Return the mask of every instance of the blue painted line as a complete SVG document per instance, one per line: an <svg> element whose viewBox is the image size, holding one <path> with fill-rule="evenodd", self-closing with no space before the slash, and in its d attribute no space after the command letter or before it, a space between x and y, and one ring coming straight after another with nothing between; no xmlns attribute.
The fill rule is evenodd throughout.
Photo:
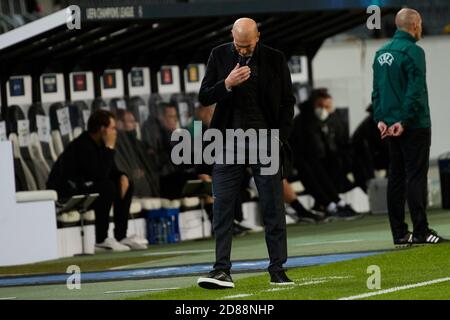
<svg viewBox="0 0 450 320"><path fill-rule="evenodd" d="M139 269L92 272L81 273L81 282L94 282L105 281L128 280L147 278L154 278L180 276L184 276L196 274L203 274L208 272L212 269L212 264L198 264L200 265L162 267ZM335 254L328 255L301 257L290 257L285 265L287 268L300 267L315 265L320 265L360 258L377 254L383 253L383 251L376 251L372 252ZM0 287L36 285L65 284L70 274L56 274L54 275L43 275L0 278ZM232 269L234 271L252 271L265 270L268 266L269 260L256 260L258 261L234 262Z"/></svg>

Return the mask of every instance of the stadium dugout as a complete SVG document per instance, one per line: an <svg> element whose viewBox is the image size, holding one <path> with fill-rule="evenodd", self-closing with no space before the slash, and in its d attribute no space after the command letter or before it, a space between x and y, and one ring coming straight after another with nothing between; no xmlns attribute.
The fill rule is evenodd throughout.
<svg viewBox="0 0 450 320"><path fill-rule="evenodd" d="M381 6L382 17L391 16L401 7L401 1L396 0L376 1L350 0L334 1L326 0L284 1L265 0L251 1L174 1L156 5L151 1L83 0L66 3L78 6L80 15L80 28L71 28L77 25L77 10L63 9L0 35L0 67L1 119L8 121L8 108L14 104L10 101L23 101L15 103L26 105L24 113L35 103L49 104L44 109L48 116L51 103L102 98L129 98L140 93L147 98L162 91L163 84L159 76L161 66L176 66L173 72L178 72L179 86L171 94L186 93L192 89L182 75L188 65L205 63L212 48L231 39L230 28L237 17L248 16L257 21L261 35L261 41L284 52L287 57L302 57L297 63L298 70L291 70L293 81L313 87L312 59L326 39L344 31L365 24L369 16L365 9L372 3ZM0 220L7 222L0 225L0 251L9 253L0 257L0 265L10 265L36 262L61 257L55 218L55 193L47 190L21 193L15 196L12 156L8 142L1 142L0 162L2 171L0 202L6 207L0 211ZM105 84L101 82L106 70L120 70L127 76L134 68L147 68L149 80L145 91L133 91L132 78L126 76L122 77L120 94L113 96L105 96ZM73 89L73 73L90 72L92 81L90 96L84 98ZM51 80L58 84L58 100L52 99L53 87ZM42 74L60 74L44 84ZM25 75L25 82L14 82L18 87L11 86L12 80ZM29 160L16 157L26 165ZM20 232L16 231L26 225L31 225ZM13 100L23 94L24 100ZM36 245L31 250L28 246L29 242Z"/></svg>

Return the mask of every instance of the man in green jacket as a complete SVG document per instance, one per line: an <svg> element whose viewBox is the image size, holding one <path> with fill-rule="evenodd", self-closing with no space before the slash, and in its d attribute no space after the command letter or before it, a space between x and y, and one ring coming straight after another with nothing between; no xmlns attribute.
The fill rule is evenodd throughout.
<svg viewBox="0 0 450 320"><path fill-rule="evenodd" d="M427 176L429 164L429 153L431 142L431 125L426 78L425 53L423 49L415 44L422 36L422 22L420 14L412 9L405 8L398 12L395 19L397 30L393 39L378 50L375 56L373 67L374 73L372 99L374 114L374 119L380 131L382 140L388 136L390 160L388 190L388 207L390 223L395 245L406 245L414 243L438 243L446 241L433 230L428 227L426 212L427 198ZM413 232L408 231L408 227L405 221L405 195L406 195L413 223Z"/></svg>

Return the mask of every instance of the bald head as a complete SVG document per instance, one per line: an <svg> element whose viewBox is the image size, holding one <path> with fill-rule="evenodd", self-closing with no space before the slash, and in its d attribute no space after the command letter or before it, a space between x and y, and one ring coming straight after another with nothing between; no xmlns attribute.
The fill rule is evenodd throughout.
<svg viewBox="0 0 450 320"><path fill-rule="evenodd" d="M422 29L422 20L420 14L416 10L408 8L402 8L397 14L395 20L396 25L398 29L411 33L418 41L421 37Z"/></svg>
<svg viewBox="0 0 450 320"><path fill-rule="evenodd" d="M247 56L252 54L254 50L259 39L259 34L257 24L253 19L247 18L239 18L233 25L232 32L233 40L236 50L243 56Z"/></svg>
<svg viewBox="0 0 450 320"><path fill-rule="evenodd" d="M247 18L241 18L237 20L234 22L232 30L233 35L235 35L242 38L245 38L257 36L258 32L257 24L256 23L253 19Z"/></svg>

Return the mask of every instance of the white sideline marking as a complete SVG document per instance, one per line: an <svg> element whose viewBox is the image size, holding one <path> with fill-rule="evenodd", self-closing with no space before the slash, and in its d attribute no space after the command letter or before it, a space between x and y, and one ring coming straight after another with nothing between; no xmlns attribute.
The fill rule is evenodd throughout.
<svg viewBox="0 0 450 320"><path fill-rule="evenodd" d="M362 294L338 299L339 300L349 300L360 299L378 295L404 290L414 288L426 286L433 284L449 281L450 281L450 277L445 277L447 278L442 278L423 282L409 285L401 286L383 290L379 290L379 291Z"/></svg>
<svg viewBox="0 0 450 320"><path fill-rule="evenodd" d="M235 295L228 296L224 297L219 299L230 299L237 298L246 297L253 296L253 294L239 294Z"/></svg>
<svg viewBox="0 0 450 320"><path fill-rule="evenodd" d="M327 282L329 281L324 279L322 280L315 280L307 282L297 284L297 286L302 286L311 285L318 284L326 282Z"/></svg>
<svg viewBox="0 0 450 320"><path fill-rule="evenodd" d="M317 281L310 281L302 283L295 283L291 285L286 285L282 287L267 289L269 290L264 290L261 292L270 292L277 291L288 290L292 289L296 287L304 286L317 284L321 283L328 282L328 280L319 280Z"/></svg>
<svg viewBox="0 0 450 320"><path fill-rule="evenodd" d="M271 292L280 291L289 290L294 288L294 286L288 286L284 287L273 288L266 290L261 291L263 292Z"/></svg>
<svg viewBox="0 0 450 320"><path fill-rule="evenodd" d="M344 279L353 278L353 276L329 276L327 277L317 277L309 278L293 279L296 281L306 281L304 280L312 281L323 280L327 280Z"/></svg>
<svg viewBox="0 0 450 320"><path fill-rule="evenodd" d="M103 293L105 294L124 293L141 292L156 292L161 291L172 290L181 289L178 287L174 288L161 288L143 289L128 290L112 291L107 291Z"/></svg>
<svg viewBox="0 0 450 320"><path fill-rule="evenodd" d="M12 300L18 298L16 297L3 297L5 298L0 298L0 300Z"/></svg>
<svg viewBox="0 0 450 320"><path fill-rule="evenodd" d="M341 240L331 241L315 242L305 243L295 244L295 246L308 246L315 245L328 244L345 243L358 242L365 241L362 239L354 239L350 240Z"/></svg>

